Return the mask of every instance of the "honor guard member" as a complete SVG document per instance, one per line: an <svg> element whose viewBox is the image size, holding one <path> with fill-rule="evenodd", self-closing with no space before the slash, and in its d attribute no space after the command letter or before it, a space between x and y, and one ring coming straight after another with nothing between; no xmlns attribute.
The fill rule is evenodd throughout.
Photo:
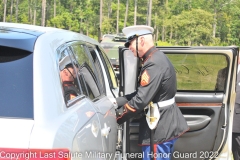
<svg viewBox="0 0 240 160"><path fill-rule="evenodd" d="M62 80L62 83L64 91L64 96L66 104L69 100L70 100L76 97L76 95L77 97L79 92L74 83L76 76L75 72L74 67L69 56L65 56L59 63L60 71L60 76Z"/></svg>
<svg viewBox="0 0 240 160"><path fill-rule="evenodd" d="M140 118L139 137L139 144L142 148L144 155L143 154L144 159L152 159L150 149L154 151L154 155L161 155L156 157L159 160L167 160L171 159L171 154L173 151L173 147L178 137L185 133L189 128L184 117L175 102L175 96L177 88L176 84L176 74L173 66L169 60L162 51L159 51L154 45L152 34L154 30L152 27L143 25L137 25L124 28L122 31L128 38L124 46L131 50L136 57L140 58L143 65L141 69L138 87L135 92L116 99L118 105L117 114L117 120L118 124L121 124L146 110L150 110L149 106L157 106L154 110L154 115L158 115L159 121L157 121L156 126L151 126L148 120L150 115L146 115ZM167 154L169 155L167 158L162 156ZM161 153L163 154L156 154Z"/></svg>

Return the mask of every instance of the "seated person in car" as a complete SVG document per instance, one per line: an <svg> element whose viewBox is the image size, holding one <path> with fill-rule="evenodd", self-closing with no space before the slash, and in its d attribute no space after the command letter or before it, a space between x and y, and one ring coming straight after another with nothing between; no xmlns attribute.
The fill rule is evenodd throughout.
<svg viewBox="0 0 240 160"><path fill-rule="evenodd" d="M75 71L73 67L73 65L70 60L69 57L64 57L60 62L60 76L62 80L62 83L64 91L64 97L66 102L70 100L75 98L79 93L79 92L75 85L74 81L76 77L76 75Z"/></svg>

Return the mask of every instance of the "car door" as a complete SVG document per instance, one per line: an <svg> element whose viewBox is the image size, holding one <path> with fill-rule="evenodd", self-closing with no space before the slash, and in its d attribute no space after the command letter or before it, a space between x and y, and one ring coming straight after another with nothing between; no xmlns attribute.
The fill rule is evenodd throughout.
<svg viewBox="0 0 240 160"><path fill-rule="evenodd" d="M183 160L186 159L210 159L214 158L218 159L226 159L230 158L231 145L232 115L235 97L235 88L238 48L236 47L156 47L160 50L164 52L173 64L177 77L177 86L176 101L187 122L190 129L187 133L183 134L177 141L172 155L174 160L179 159ZM126 48L119 48L120 70L120 90L119 95L124 95L132 92L136 89L139 64L138 59ZM137 145L139 129L138 131L139 122L139 118L134 118L124 123L123 140L123 153L141 153L141 148ZM132 159L142 159L136 156L135 155Z"/></svg>
<svg viewBox="0 0 240 160"><path fill-rule="evenodd" d="M114 154L116 150L117 125L116 121L115 108L113 103L109 98L106 93L107 88L105 87L103 71L104 72L106 70L103 70L100 63L101 59L98 56L99 53L95 45L87 44L85 48L89 52L90 58L93 63L93 65L95 68L95 76L96 76L98 80L97 80L102 88L102 93L100 97L93 101L99 111L99 117L101 124L101 132L103 140L104 148L105 148L106 156L110 156L106 158L108 159L112 159L114 158Z"/></svg>
<svg viewBox="0 0 240 160"><path fill-rule="evenodd" d="M72 159L78 159L81 157L85 159L93 158L97 152L103 153L104 149L102 143L101 128L101 124L98 117L97 111L92 104L91 100L85 95L84 84L77 76L76 80L70 83L69 78L67 82L65 77L67 73L71 74L72 76L77 75L78 66L70 49L69 45L65 44L58 49L58 60L59 72L63 94L64 99L66 104L66 109L62 117L65 121L61 125L56 135L58 141L56 143L58 147L61 146L65 147L70 144L71 148L71 151L79 154L73 155ZM74 84L71 89L69 84ZM78 95L75 95L73 91L76 91ZM67 67L72 66L69 68Z"/></svg>
<svg viewBox="0 0 240 160"><path fill-rule="evenodd" d="M100 64L100 60L98 59L96 50L94 46L95 45L76 42L76 43L71 44L71 50L75 55L76 59L79 64L78 73L81 80L85 85L84 93L91 101L92 106L96 109L96 111L101 127L100 132L102 140L103 148L103 152L106 153L100 156L106 156L105 158L109 159L113 159L113 156L116 150L117 125L116 120L115 112L113 103L109 99L106 95L105 83L104 82L103 71Z"/></svg>

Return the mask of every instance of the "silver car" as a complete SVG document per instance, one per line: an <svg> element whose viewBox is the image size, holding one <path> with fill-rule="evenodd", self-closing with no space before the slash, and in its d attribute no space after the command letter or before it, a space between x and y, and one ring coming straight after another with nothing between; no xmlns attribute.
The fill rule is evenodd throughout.
<svg viewBox="0 0 240 160"><path fill-rule="evenodd" d="M67 149L71 154L72 159L114 159L114 153L116 152L117 134L117 126L115 112L115 98L118 93L118 89L116 77L109 60L97 41L84 35L60 29L21 24L5 23L0 23L0 94L0 126L1 130L0 135L0 158L13 158L17 159L17 155L9 154L17 151L14 149L37 149L38 151L52 149ZM50 158L57 159L52 155L44 159Z"/></svg>
<svg viewBox="0 0 240 160"><path fill-rule="evenodd" d="M142 152L137 143L139 131L139 121L138 116L133 118L121 126L117 126L115 111L115 97L133 92L136 88L136 84L139 66L138 61L127 48L119 48L119 55L120 73L119 88L112 65L98 42L86 36L65 30L20 24L0 23L0 129L0 159L8 159L27 158L25 152L29 149L46 159L66 158L77 159L142 159ZM174 66L177 76L177 87L176 101L188 123L190 130L179 138L172 156L174 160L207 159L231 160L231 139L233 110L234 106L238 51L238 47L157 47L167 55ZM70 153L63 158L62 152L54 153L59 150ZM41 156L42 151L47 154Z"/></svg>

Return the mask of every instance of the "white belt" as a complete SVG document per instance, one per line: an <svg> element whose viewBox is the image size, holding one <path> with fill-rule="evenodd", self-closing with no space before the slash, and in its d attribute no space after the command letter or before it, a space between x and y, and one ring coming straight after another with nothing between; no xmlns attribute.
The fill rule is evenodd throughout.
<svg viewBox="0 0 240 160"><path fill-rule="evenodd" d="M163 107L171 105L175 103L175 97L172 98L168 100L162 101L161 101L157 103L160 108Z"/></svg>

